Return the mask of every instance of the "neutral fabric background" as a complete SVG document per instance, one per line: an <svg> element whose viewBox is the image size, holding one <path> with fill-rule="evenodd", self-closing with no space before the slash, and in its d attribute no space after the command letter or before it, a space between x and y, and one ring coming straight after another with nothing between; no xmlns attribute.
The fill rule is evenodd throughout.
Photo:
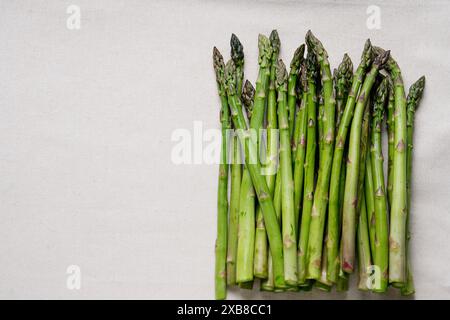
<svg viewBox="0 0 450 320"><path fill-rule="evenodd" d="M216 45L228 58L231 31L239 36L245 47L247 77L254 82L257 72L257 35L277 27L282 41L282 58L288 62L309 28L321 39L329 53L332 66L337 66L346 51L357 65L364 40L370 37L374 43L390 49L402 68L407 87L423 73L427 76L426 92L416 119L412 223L412 252L417 298L450 298L449 250L450 218L450 162L449 53L450 5L448 1L234 1L108 1L104 0L38 1L1 0L0 9L0 298L119 298L180 299L213 298L214 244L215 237L217 165L174 165L171 159L173 130L183 128L193 132L193 121L202 121L204 130L218 128L219 105L211 62L212 46ZM230 291L229 298L277 298L281 299L338 298L380 298L353 289L346 294L324 294L316 290L310 293L269 295L253 291ZM81 30L66 29L66 7L76 3L81 9ZM81 290L68 290L66 269L70 265L80 266L82 275ZM369 30L366 26L368 5L378 5L381 10L381 30ZM392 290L386 297L395 299L399 295Z"/></svg>

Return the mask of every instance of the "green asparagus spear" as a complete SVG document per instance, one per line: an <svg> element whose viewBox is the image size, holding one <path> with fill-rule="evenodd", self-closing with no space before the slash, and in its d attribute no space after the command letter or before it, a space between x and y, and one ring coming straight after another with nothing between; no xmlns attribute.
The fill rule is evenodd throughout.
<svg viewBox="0 0 450 320"><path fill-rule="evenodd" d="M353 64L350 58L347 54L344 54L343 60L339 66L335 71L333 75L336 97L336 130L338 130L344 111L346 104L347 99L350 89L352 85L353 69Z"/></svg>
<svg viewBox="0 0 450 320"><path fill-rule="evenodd" d="M292 154L295 158L294 165L294 192L295 226L295 233L298 235L300 206L303 193L304 163L305 161L306 145L307 117L308 119L306 104L308 97L307 85L306 66L302 64L300 75L300 82L303 89L301 90L302 96L300 107L297 113L295 131L298 131L295 138L294 144L296 147L296 152Z"/></svg>
<svg viewBox="0 0 450 320"><path fill-rule="evenodd" d="M425 77L421 76L410 88L407 98L407 139L408 143L407 154L407 199L408 203L407 232L407 241L408 243L410 238L409 229L409 223L411 211L411 191L412 169L413 134L414 130L414 121L415 111L417 108L422 97L425 84ZM409 246L407 242L407 251L406 282L405 286L401 288L401 295L411 295L415 293L414 284L409 255Z"/></svg>
<svg viewBox="0 0 450 320"><path fill-rule="evenodd" d="M282 198L282 229L283 241L284 263L285 281L287 285L297 285L296 243L295 224L293 184L291 151L289 130L288 115L286 111L287 72L284 63L280 59L277 66L277 73L276 82L278 98L278 124L280 132L280 165L282 184L282 188L281 192Z"/></svg>
<svg viewBox="0 0 450 320"><path fill-rule="evenodd" d="M239 206L238 233L237 259L236 264L236 283L245 283L253 280L253 274L255 231L255 194L249 171L246 167L243 173ZM251 121L253 114L253 107L255 92L255 90L249 81L246 81L242 94L242 101L246 110L248 119ZM245 156L249 157L249 144L244 144Z"/></svg>
<svg viewBox="0 0 450 320"><path fill-rule="evenodd" d="M287 100L288 118L288 123L289 127L290 139L292 139L294 130L295 112L297 97L296 86L297 88L297 80L299 75L300 69L301 64L303 60L304 51L305 47L303 43L295 50L294 55L291 61L287 88L288 102Z"/></svg>
<svg viewBox="0 0 450 320"><path fill-rule="evenodd" d="M364 193L361 198L361 210L359 218L357 237L358 260L359 264L359 276L358 289L361 290L366 291L371 288L367 287L368 278L369 274L368 269L371 265L371 259L369 239L367 218L365 198Z"/></svg>
<svg viewBox="0 0 450 320"><path fill-rule="evenodd" d="M230 118L225 87L224 63L223 58L218 49L214 47L213 52L213 63L216 75L216 79L218 87L218 91L221 102L220 118L222 130L222 141L220 161L219 171L218 194L217 238L215 248L215 254L216 258L215 267L215 295L216 299L225 299L227 291L226 286L226 266L227 244L227 231L228 209L228 167L227 156L228 152L227 139L227 132L230 128Z"/></svg>
<svg viewBox="0 0 450 320"><path fill-rule="evenodd" d="M358 198L358 177L360 173L360 145L362 120L369 95L379 69L382 67L389 57L389 51L387 51L376 57L369 72L366 76L360 92L358 96L358 100L356 105L350 133L345 189L344 198L343 221L343 254L342 267L345 272L352 273L354 268L356 225Z"/></svg>
<svg viewBox="0 0 450 320"><path fill-rule="evenodd" d="M232 159L231 168L231 177L230 208L228 229L227 268L227 285L236 285L236 260L237 248L238 226L240 188L242 177L242 168L240 156L240 148L238 138L235 134L233 137L233 145L231 159ZM235 34L232 34L230 42L231 48L231 56L236 66L236 80L238 84L236 93L240 98L242 89L244 57L243 46Z"/></svg>
<svg viewBox="0 0 450 320"><path fill-rule="evenodd" d="M328 55L321 42L309 30L305 38L309 48L314 52L321 71L324 103L323 126L323 157L320 158L319 170L311 216L310 228L307 253L308 264L307 273L307 278L312 279L318 279L320 276L323 239L328 198L329 184L334 144L335 124L335 101L333 87L333 82L328 59Z"/></svg>
<svg viewBox="0 0 450 320"><path fill-rule="evenodd" d="M317 108L316 85L315 85L318 74L318 68L316 58L312 51L308 50L306 61L307 89L308 93L306 102L308 121L307 119L306 150L304 176L304 189L303 204L298 245L298 281L299 285L310 285L306 280L306 269L307 265L306 254L308 245L311 214L315 183L316 142L316 122Z"/></svg>
<svg viewBox="0 0 450 320"><path fill-rule="evenodd" d="M376 240L375 233L376 235L375 208L375 201L374 196L375 196L373 175L372 172L372 160L370 155L367 155L366 163L365 178L364 186L366 205L367 214L367 218L369 226L369 235L372 257L375 262L375 256L374 258L375 250L375 246Z"/></svg>
<svg viewBox="0 0 450 320"><path fill-rule="evenodd" d="M395 148L394 143L394 107L395 103L394 98L394 86L391 78L388 74L387 78L388 80L388 86L389 92L387 108L387 118L386 120L388 136L388 169L387 186L389 206L393 205L392 204L393 182L393 177L394 171L393 173L394 152Z"/></svg>
<svg viewBox="0 0 450 320"><path fill-rule="evenodd" d="M372 47L369 39L365 44L363 52L361 56L361 61L353 77L352 83L341 120L337 131L335 148L333 158L332 169L330 181L330 193L328 215L328 237L327 241L328 251L328 275L331 282L337 282L337 271L340 261L339 257L340 229L339 217L341 210L342 202L339 201L340 188L344 186L345 178L343 184L340 183L341 175L341 168L345 168L345 162L343 161L344 149L346 144L348 129L352 120L354 108L356 103L356 97L360 88L366 72L372 60ZM343 61L343 72L351 69L345 58ZM341 73L348 74L346 72Z"/></svg>
<svg viewBox="0 0 450 320"><path fill-rule="evenodd" d="M393 186L392 201L390 211L389 257L389 282L399 287L403 286L406 280L406 218L407 214L406 167L406 153L407 133L406 124L407 120L406 111L406 97L400 68L394 59L390 57L387 62L386 66L390 73L394 86L394 101L395 105L394 114L394 139ZM381 54L384 50L376 47L375 50Z"/></svg>
<svg viewBox="0 0 450 320"><path fill-rule="evenodd" d="M384 176L382 146L381 126L384 119L384 112L385 104L388 94L388 85L386 77L381 82L376 91L373 106L372 134L371 135L372 144L371 157L371 162L373 177L374 197L375 219L375 241L374 264L379 268L380 274L380 281L375 282L376 286L372 289L377 292L385 292L388 284L388 226L387 203Z"/></svg>
<svg viewBox="0 0 450 320"><path fill-rule="evenodd" d="M274 274L274 280L275 286L284 286L284 262L282 246L282 239L280 229L272 199L270 196L270 192L264 177L261 173L261 167L258 161L252 163L248 157L245 157L245 164L249 171L253 185L257 195L260 205L262 209L272 257ZM235 127L238 131L238 136L242 145L246 139L245 136L248 135L247 127L244 116L241 109L242 108L240 100L236 96L234 72L235 67L232 60L227 63L225 70L227 95L233 122ZM256 149L255 143L250 140L250 149Z"/></svg>

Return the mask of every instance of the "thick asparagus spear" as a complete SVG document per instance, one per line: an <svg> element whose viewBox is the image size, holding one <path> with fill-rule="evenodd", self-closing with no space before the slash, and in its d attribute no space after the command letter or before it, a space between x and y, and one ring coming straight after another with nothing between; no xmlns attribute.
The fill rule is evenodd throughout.
<svg viewBox="0 0 450 320"><path fill-rule="evenodd" d="M261 173L261 167L258 161L252 162L246 156L245 162L250 174L252 182L262 209L270 247L273 262L274 278L275 286L284 286L284 264L281 233L272 199L270 196L270 192L264 177ZM228 100L234 125L238 132L239 139L242 145L248 134L247 127L244 116L241 109L241 103L235 93L234 63L229 61L226 67L226 85ZM250 149L256 149L255 143L250 140Z"/></svg>
<svg viewBox="0 0 450 320"><path fill-rule="evenodd" d="M235 134L233 137L233 145L231 159L232 159L231 168L231 177L230 208L228 225L227 258L227 284L232 285L236 284L236 258L237 250L238 224L240 191L240 187L242 179L242 168L240 156L240 147L238 138ZM231 56L236 66L236 73L237 89L236 93L240 98L242 89L244 57L243 46L235 34L232 34L230 42L231 48Z"/></svg>
<svg viewBox="0 0 450 320"><path fill-rule="evenodd" d="M318 74L318 68L316 59L312 51L308 50L306 61L307 87L308 94L306 103L308 120L307 119L306 150L304 176L304 191L302 212L298 248L298 281L299 285L310 285L306 281L306 269L307 265L306 254L308 245L310 222L314 195L315 177L316 147L317 143L316 138L316 124L317 108L316 85L315 85Z"/></svg>
<svg viewBox="0 0 450 320"><path fill-rule="evenodd" d="M389 282L401 287L406 282L406 230L407 202L406 179L406 145L407 141L406 118L406 99L404 86L400 68L394 59L390 57L387 62L386 66L390 73L394 86L394 101L395 105L394 114L394 143L393 184L392 201L390 209L389 261ZM384 53L383 49L375 47L375 50L379 53Z"/></svg>
<svg viewBox="0 0 450 320"><path fill-rule="evenodd" d="M277 174L278 143L277 118L277 107L275 82L276 78L276 66L278 59L280 48L280 40L276 30L272 30L269 39L273 50L271 61L269 87L267 110L267 138L266 165L268 169L265 176L269 189L274 200L274 204L279 224L280 222L281 208L281 181ZM267 260L268 267L267 270L267 279L261 283L261 290L272 291L274 290L273 270L271 254L269 250ZM257 221L259 221L258 216L257 217Z"/></svg>
<svg viewBox="0 0 450 320"><path fill-rule="evenodd" d="M343 160L344 150L346 144L348 129L351 122L358 92L362 84L366 71L370 65L372 60L372 48L370 40L366 40L362 54L360 63L353 77L351 88L349 93L336 137L336 141L333 159L331 176L330 181L330 188L328 216L328 238L327 243L328 249L328 272L329 280L333 282L337 281L336 275L340 259L338 254L340 239L340 228L339 223L340 208L342 205L339 200L340 189L341 169L346 166ZM343 70L348 70L347 65Z"/></svg>
<svg viewBox="0 0 450 320"><path fill-rule="evenodd" d="M314 52L321 71L324 103L323 126L323 144L322 151L323 157L321 156L318 176L311 216L310 229L307 253L308 263L307 274L307 278L312 279L320 278L323 238L328 198L329 184L334 144L335 122L335 102L332 78L328 59L328 55L321 42L313 35L311 31L307 32L306 39L308 46Z"/></svg>
<svg viewBox="0 0 450 320"><path fill-rule="evenodd" d="M227 156L228 152L227 139L227 132L230 128L230 118L226 93L225 89L224 60L218 49L214 47L213 52L213 63L216 75L216 79L218 87L218 91L221 102L220 118L222 130L222 142L219 171L218 195L217 236L215 250L216 261L215 262L215 295L216 299L226 299L226 266L227 244L227 231L228 209L228 167Z"/></svg>
<svg viewBox="0 0 450 320"><path fill-rule="evenodd" d="M302 95L302 98L295 122L295 131L298 131L294 140L295 150L291 156L295 157L294 164L294 196L295 232L298 236L299 220L300 206L303 193L304 163L305 162L306 146L307 117L308 118L306 105L308 97L307 84L306 68L304 64L302 64L300 75L299 84L303 87L300 91Z"/></svg>
<svg viewBox="0 0 450 320"><path fill-rule="evenodd" d="M253 280L253 272L255 241L255 194L248 168L245 168L243 174L241 188L239 207L238 232L237 260L236 263L236 283L245 283ZM247 113L247 117L251 121L253 114L253 107L255 92L255 90L249 81L246 81L242 93L242 101ZM249 145L248 143L244 145L245 153L245 157L249 157Z"/></svg>
<svg viewBox="0 0 450 320"><path fill-rule="evenodd" d="M373 114L371 140L372 147L371 154L371 162L373 177L375 220L375 252L373 252L375 266L379 267L380 275L380 281L376 281L376 286L372 289L377 292L385 292L388 284L388 259L389 255L388 248L388 226L387 203L384 176L382 146L381 126L384 119L384 110L386 101L388 94L388 85L386 77L381 82L376 91L373 106Z"/></svg>
<svg viewBox="0 0 450 320"><path fill-rule="evenodd" d="M376 57L369 72L366 76L360 92L358 96L358 100L355 109L350 134L345 189L344 197L343 220L343 256L342 267L344 271L349 273L353 272L354 267L355 253L356 219L357 206L358 202L358 178L360 171L360 150L361 128L364 111L369 95L379 69L382 67L389 57L389 51L387 51Z"/></svg>
<svg viewBox="0 0 450 320"><path fill-rule="evenodd" d="M417 108L422 97L425 84L425 77L421 76L410 88L407 98L407 139L408 143L407 154L407 202L408 206L407 229L407 252L406 281L405 286L401 288L401 295L409 295L414 294L415 290L409 255L409 247L408 243L410 238L409 229L409 223L411 211L411 191L412 169L413 134L414 130L414 121L415 111Z"/></svg>
<svg viewBox="0 0 450 320"><path fill-rule="evenodd" d="M295 117L295 113L297 97L296 86L297 88L297 80L299 75L300 69L301 64L303 60L305 45L301 44L295 51L293 57L291 61L287 87L287 92L288 98L287 102L288 116L288 121L290 137L292 140L294 129Z"/></svg>
<svg viewBox="0 0 450 320"><path fill-rule="evenodd" d="M287 72L283 62L280 59L277 66L277 73L276 82L278 98L278 124L280 132L280 165L282 184L281 194L282 196L282 228L283 242L284 264L285 282L289 285L297 285L296 242L294 204L294 197L291 153L288 115L286 111L286 106L287 76Z"/></svg>

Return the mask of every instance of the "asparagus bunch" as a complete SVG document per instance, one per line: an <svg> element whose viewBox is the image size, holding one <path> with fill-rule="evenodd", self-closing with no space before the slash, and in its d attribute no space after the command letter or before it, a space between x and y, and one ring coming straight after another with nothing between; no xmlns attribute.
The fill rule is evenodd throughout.
<svg viewBox="0 0 450 320"><path fill-rule="evenodd" d="M304 44L297 48L292 59L289 72L280 57L280 41L277 31L273 30L269 38L263 35L258 38L259 70L255 89L248 80L244 82L244 56L242 44L234 33L231 38L231 58L225 66L221 53L214 47L213 61L221 107L222 140L219 172L215 283L216 299L225 299L227 287L237 284L242 288L252 289L255 277L261 280L261 291L308 291L312 289L346 291L349 287L349 277L356 269L356 255L358 257L359 290L383 293L390 286L400 288L403 295L414 294L414 288L408 244L411 208L412 154L414 119L415 111L422 96L425 82L424 76L412 85L406 98L400 69L390 53L366 41L359 65L354 73L351 58L346 53L332 76L327 52L321 42L309 30L306 35L307 55L304 59ZM387 180L385 181L382 150L384 122L387 126L388 146ZM230 193L228 192L229 154L231 161ZM227 135L231 127L235 131L229 146ZM263 128L267 130L265 135L260 135Z"/></svg>

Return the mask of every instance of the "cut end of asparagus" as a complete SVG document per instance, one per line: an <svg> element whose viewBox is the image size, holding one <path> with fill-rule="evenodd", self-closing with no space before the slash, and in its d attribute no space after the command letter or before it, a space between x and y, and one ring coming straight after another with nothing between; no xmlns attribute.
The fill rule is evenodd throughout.
<svg viewBox="0 0 450 320"><path fill-rule="evenodd" d="M231 52L231 57L235 63L236 65L243 64L244 59L244 55L243 46L238 37L233 33L230 40Z"/></svg>
<svg viewBox="0 0 450 320"><path fill-rule="evenodd" d="M407 98L407 103L408 109L413 109L419 105L419 103L418 103L422 97L425 85L425 76L421 76L416 82L411 85Z"/></svg>
<svg viewBox="0 0 450 320"><path fill-rule="evenodd" d="M278 33L276 29L273 29L269 37L272 49L274 54L278 55L280 50L281 44L280 39Z"/></svg>
<svg viewBox="0 0 450 320"><path fill-rule="evenodd" d="M269 62L271 58L272 54L272 49L271 44L269 40L265 35L259 34L258 39L258 43L259 53L258 62L261 68L262 67L267 67L269 66Z"/></svg>
<svg viewBox="0 0 450 320"><path fill-rule="evenodd" d="M285 64L284 63L280 58L277 63L276 70L276 83L277 87L281 87L286 85L286 83L288 76Z"/></svg>
<svg viewBox="0 0 450 320"><path fill-rule="evenodd" d="M298 74L300 70L300 67L303 61L303 59L305 48L305 46L306 45L302 44L295 50L293 57L291 61L290 68L290 73L293 74Z"/></svg>
<svg viewBox="0 0 450 320"><path fill-rule="evenodd" d="M234 63L232 59L230 59L225 66L225 75L224 77L226 90L229 95L234 95L236 92L236 88L235 90L236 84L236 75L235 70L236 68Z"/></svg>
<svg viewBox="0 0 450 320"><path fill-rule="evenodd" d="M224 71L225 73L225 67L223 57L219 50L214 46L213 51L213 64L216 76L216 81L221 85L223 85L225 80Z"/></svg>

